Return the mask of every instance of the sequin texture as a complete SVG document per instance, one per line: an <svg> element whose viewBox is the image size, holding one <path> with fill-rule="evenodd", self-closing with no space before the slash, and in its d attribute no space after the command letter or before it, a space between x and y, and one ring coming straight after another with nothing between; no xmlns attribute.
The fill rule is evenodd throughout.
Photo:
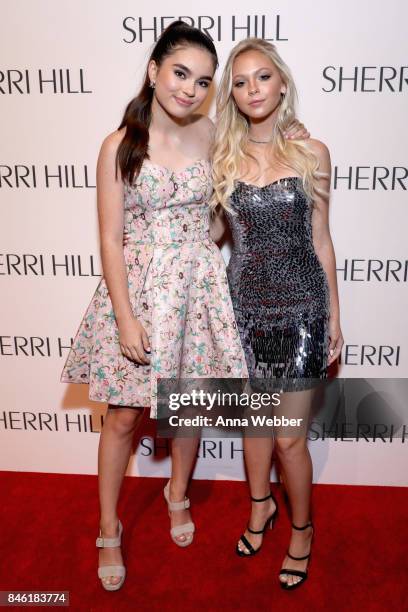
<svg viewBox="0 0 408 612"><path fill-rule="evenodd" d="M315 252L312 237L312 203L303 189L302 180L298 177L289 177L261 187L238 181L230 200L236 215L226 213L233 237L233 249L227 272L234 311L251 378L284 378L291 379L326 378L328 343L329 294L326 275Z"/></svg>

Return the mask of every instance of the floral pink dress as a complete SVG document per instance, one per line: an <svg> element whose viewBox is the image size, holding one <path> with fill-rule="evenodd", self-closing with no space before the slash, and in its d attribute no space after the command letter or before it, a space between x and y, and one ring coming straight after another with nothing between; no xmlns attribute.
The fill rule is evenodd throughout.
<svg viewBox="0 0 408 612"><path fill-rule="evenodd" d="M134 184L125 186L124 205L124 226L130 237L128 244L123 248L127 270L129 295L134 315L146 329L151 344L150 365L140 365L126 358L120 351L118 330L106 282L103 277L82 320L63 370L61 380L68 383L89 383L89 399L121 406L150 406L153 419L157 416L157 378L241 378L247 375L245 359L234 316L223 259L219 249L210 238L208 201L212 192L210 162L202 159L175 173L146 159Z"/></svg>

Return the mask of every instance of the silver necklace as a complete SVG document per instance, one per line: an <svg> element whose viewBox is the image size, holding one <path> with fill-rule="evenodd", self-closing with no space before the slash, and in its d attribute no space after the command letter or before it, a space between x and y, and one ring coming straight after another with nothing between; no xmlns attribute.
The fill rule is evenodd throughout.
<svg viewBox="0 0 408 612"><path fill-rule="evenodd" d="M248 136L248 140L254 143L259 144L268 144L272 142L272 140L263 141L259 141L252 138Z"/></svg>

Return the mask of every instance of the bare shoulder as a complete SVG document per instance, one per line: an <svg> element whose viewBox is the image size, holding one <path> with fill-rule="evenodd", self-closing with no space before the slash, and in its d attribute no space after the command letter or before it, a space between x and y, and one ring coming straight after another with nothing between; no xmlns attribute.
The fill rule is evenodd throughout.
<svg viewBox="0 0 408 612"><path fill-rule="evenodd" d="M101 145L100 154L104 156L109 157L116 156L117 151L120 144L124 137L126 130L125 126L119 130L115 130L115 131L106 136Z"/></svg>
<svg viewBox="0 0 408 612"><path fill-rule="evenodd" d="M322 162L326 161L330 161L330 153L328 147L321 140L310 138L305 141L305 143L308 147L316 156Z"/></svg>
<svg viewBox="0 0 408 612"><path fill-rule="evenodd" d="M97 165L97 173L99 177L103 175L111 177L114 176L116 182L116 167L117 169L116 161L118 148L125 134L126 128L122 128L121 130L117 130L108 135L103 141L99 153Z"/></svg>
<svg viewBox="0 0 408 612"><path fill-rule="evenodd" d="M305 142L310 151L314 154L317 159L319 163L319 170L329 175L331 171L331 164L330 153L328 148L322 141L315 139L309 139L305 141Z"/></svg>

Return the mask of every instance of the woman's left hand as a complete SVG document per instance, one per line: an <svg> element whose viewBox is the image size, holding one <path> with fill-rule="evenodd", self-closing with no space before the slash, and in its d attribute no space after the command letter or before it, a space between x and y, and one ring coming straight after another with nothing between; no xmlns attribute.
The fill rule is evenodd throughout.
<svg viewBox="0 0 408 612"><path fill-rule="evenodd" d="M124 229L123 234L123 246L127 246L130 242L130 234L126 231L128 230Z"/></svg>
<svg viewBox="0 0 408 612"><path fill-rule="evenodd" d="M295 119L294 121L285 132L285 138L290 139L305 140L310 138L310 134L306 128L305 128L304 124Z"/></svg>
<svg viewBox="0 0 408 612"><path fill-rule="evenodd" d="M344 341L339 322L334 320L329 320L329 337L330 339L329 348L328 365L330 365L339 358Z"/></svg>

